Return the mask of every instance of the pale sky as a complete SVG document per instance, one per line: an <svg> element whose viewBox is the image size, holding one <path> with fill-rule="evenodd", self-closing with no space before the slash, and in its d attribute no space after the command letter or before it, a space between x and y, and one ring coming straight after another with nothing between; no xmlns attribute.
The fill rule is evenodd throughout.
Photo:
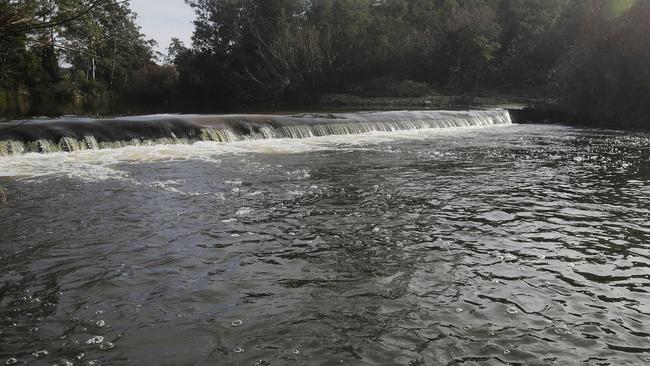
<svg viewBox="0 0 650 366"><path fill-rule="evenodd" d="M184 42L186 46L190 46L192 33L194 28L192 22L195 18L195 14L191 7L185 4L184 0L130 0L131 9L138 14L138 23L142 28L142 33L145 34L147 39L155 39L159 45L158 50L165 53L172 37L178 38Z"/></svg>

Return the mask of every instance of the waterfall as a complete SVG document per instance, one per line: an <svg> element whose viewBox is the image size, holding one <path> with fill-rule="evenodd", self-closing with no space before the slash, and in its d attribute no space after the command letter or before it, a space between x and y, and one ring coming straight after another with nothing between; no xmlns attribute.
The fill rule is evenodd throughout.
<svg viewBox="0 0 650 366"><path fill-rule="evenodd" d="M71 152L80 150L118 148L129 146L144 146L160 144L187 144L199 141L228 142L261 139L300 139L333 135L350 135L374 132L387 132L443 128L460 128L512 124L509 112L502 109L476 111L405 111L320 114L267 115L166 115L102 119L64 119L19 121L0 124L0 156L31 152L45 153L56 152Z"/></svg>

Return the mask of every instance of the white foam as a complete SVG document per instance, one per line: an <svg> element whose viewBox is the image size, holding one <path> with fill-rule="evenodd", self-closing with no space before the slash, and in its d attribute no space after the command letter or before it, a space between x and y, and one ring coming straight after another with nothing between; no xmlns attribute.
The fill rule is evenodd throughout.
<svg viewBox="0 0 650 366"><path fill-rule="evenodd" d="M199 142L192 144L158 145L150 146L133 146L114 149L82 150L69 153L54 153L44 154L32 153L0 156L0 177L10 177L18 179L40 179L52 177L66 177L92 181L97 181L111 179L126 180L130 179L128 173L120 169L120 165L153 162L196 160L216 164L221 164L220 157L231 154L296 154L338 149L363 149L368 145L404 140L421 140L439 136L453 136L478 130L505 128L512 125L488 126L417 130L412 131L372 132L355 135L337 135L300 139L274 139L241 141L228 143L208 142Z"/></svg>

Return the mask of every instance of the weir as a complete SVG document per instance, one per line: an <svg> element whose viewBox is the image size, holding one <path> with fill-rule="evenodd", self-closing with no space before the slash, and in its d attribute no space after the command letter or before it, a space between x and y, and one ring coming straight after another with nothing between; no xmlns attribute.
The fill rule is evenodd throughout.
<svg viewBox="0 0 650 366"><path fill-rule="evenodd" d="M276 139L283 138L300 139L332 135L349 135L373 132L385 132L443 128L473 127L512 124L509 112L501 109L474 111L403 111L280 115L164 115L99 119L75 118L44 120L26 120L0 124L0 155L7 155L34 152L43 153L114 148L163 144L187 144L199 141L228 142L261 139Z"/></svg>

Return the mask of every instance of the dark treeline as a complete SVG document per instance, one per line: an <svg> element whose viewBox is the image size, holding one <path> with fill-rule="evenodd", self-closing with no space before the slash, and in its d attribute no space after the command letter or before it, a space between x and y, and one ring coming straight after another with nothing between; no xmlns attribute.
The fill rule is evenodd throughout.
<svg viewBox="0 0 650 366"><path fill-rule="evenodd" d="M129 89L135 71L153 64L152 42L144 39L135 23L135 16L129 8L129 2L109 0L0 0L0 103L0 110L8 114L49 114L80 112L107 111L115 97Z"/></svg>
<svg viewBox="0 0 650 366"><path fill-rule="evenodd" d="M367 97L417 97L438 93L450 95L471 95L477 93L532 93L579 117L585 123L646 127L650 105L650 0L186 0L197 12L192 46L173 41L162 66L153 62L152 43L143 39L126 2L112 0L14 1L0 0L0 105L16 105L27 94L33 108L29 112L53 113L42 106L74 104L94 110L117 112L142 107L155 111L198 111L245 107L317 105L324 95L343 94Z"/></svg>

